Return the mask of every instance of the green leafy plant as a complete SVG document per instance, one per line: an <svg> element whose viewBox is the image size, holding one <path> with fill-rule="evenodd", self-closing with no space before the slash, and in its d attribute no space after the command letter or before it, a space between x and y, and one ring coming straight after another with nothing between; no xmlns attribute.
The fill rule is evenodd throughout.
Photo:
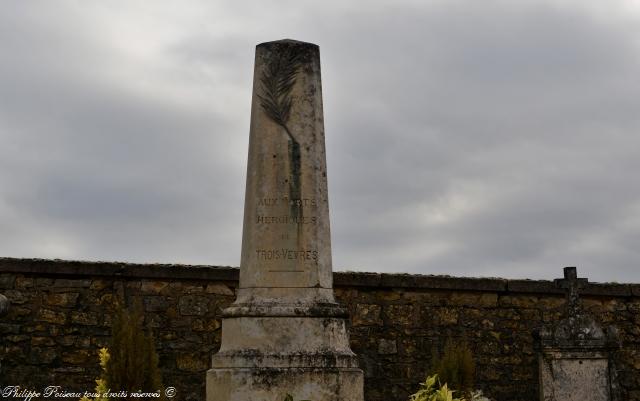
<svg viewBox="0 0 640 401"><path fill-rule="evenodd" d="M106 367L110 357L109 353L107 348L100 348L99 355L100 365L102 369L102 374L100 378L95 380L96 384L95 390L96 398L91 399L85 396L80 399L80 401L92 401L94 400L109 401L109 398L104 396L108 391L108 389L105 378Z"/></svg>
<svg viewBox="0 0 640 401"><path fill-rule="evenodd" d="M420 384L420 389L415 393L410 396L409 401L465 401L464 398L454 398L453 395L454 391L449 389L446 383L441 385L437 374L435 374L427 377L425 382Z"/></svg>
<svg viewBox="0 0 640 401"><path fill-rule="evenodd" d="M446 383L450 388L463 393L468 396L474 388L475 370L475 363L473 358L473 354L466 341L455 341L449 338L445 344L444 350L442 355L434 357L431 374L439 377L441 382Z"/></svg>

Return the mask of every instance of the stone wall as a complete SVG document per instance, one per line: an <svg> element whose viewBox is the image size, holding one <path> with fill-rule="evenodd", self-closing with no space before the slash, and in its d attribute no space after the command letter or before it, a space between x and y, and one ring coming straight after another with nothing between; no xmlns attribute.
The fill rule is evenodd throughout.
<svg viewBox="0 0 640 401"><path fill-rule="evenodd" d="M233 301L239 270L227 267L98 263L0 258L0 290L11 302L9 314L0 318L0 387L15 385L37 390L47 385L59 385L69 391L92 390L99 373L97 350L108 344L114 299L141 300L145 310L146 323L154 329L165 386L174 386L177 390L176 400L203 400L205 371L209 368L211 354L220 346L220 311ZM334 273L336 298L351 312L351 344L365 372L365 397L367 401L404 401L426 375L434 353L441 350L447 338L465 338L474 352L477 368L477 386L499 401L538 401L538 379L534 329L560 318L565 296L549 281L510 280L388 274ZM585 307L605 325L615 325L620 332L621 348L615 353L614 362L625 400L640 401L640 284L591 284L583 291Z"/></svg>

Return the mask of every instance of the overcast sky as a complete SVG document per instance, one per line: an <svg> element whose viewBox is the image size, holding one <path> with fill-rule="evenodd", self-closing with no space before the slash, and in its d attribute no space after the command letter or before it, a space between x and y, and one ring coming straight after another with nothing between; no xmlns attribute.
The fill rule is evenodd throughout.
<svg viewBox="0 0 640 401"><path fill-rule="evenodd" d="M42 1L4 0L0 25L0 256L239 266L254 52L257 43L289 37L319 44L321 53L334 270L348 270L552 279L561 276L563 266L578 266L579 275L598 281L640 282L640 7L636 1L341 1L146 1L60 0Z"/></svg>

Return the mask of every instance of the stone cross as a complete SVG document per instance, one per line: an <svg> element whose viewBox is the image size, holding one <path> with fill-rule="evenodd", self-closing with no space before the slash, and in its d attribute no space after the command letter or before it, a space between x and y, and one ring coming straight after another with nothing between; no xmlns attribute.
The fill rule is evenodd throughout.
<svg viewBox="0 0 640 401"><path fill-rule="evenodd" d="M554 280L557 287L566 289L567 299L567 317L540 328L539 333L540 348L539 365L540 401L620 401L615 371L610 364L610 352L615 331L614 327L605 328L590 314L582 309L579 294L580 289L584 289L589 281L585 278L577 278L577 267L565 267L563 279Z"/></svg>
<svg viewBox="0 0 640 401"><path fill-rule="evenodd" d="M569 316L575 315L579 313L581 308L579 293L579 289L585 288L589 280L585 278L577 278L577 271L576 267L564 267L564 279L555 279L554 281L557 287L567 289L567 296Z"/></svg>

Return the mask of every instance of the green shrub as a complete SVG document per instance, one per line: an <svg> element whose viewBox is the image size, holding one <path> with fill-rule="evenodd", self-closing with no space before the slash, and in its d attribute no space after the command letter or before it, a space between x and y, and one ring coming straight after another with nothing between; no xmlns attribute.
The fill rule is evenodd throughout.
<svg viewBox="0 0 640 401"><path fill-rule="evenodd" d="M152 392L161 391L163 388L158 363L159 359L156 351L153 337L151 333L145 333L142 327L144 317L141 304L137 302L131 311L117 304L112 325L112 337L109 352L110 356L106 362L105 376L106 386L113 391L142 392Z"/></svg>
<svg viewBox="0 0 640 401"><path fill-rule="evenodd" d="M424 383L420 383L421 388L408 399L411 401L465 401L464 398L453 398L453 391L448 388L447 384L440 385L437 375L432 375L427 377L426 381Z"/></svg>
<svg viewBox="0 0 640 401"><path fill-rule="evenodd" d="M473 354L466 341L455 341L448 339L445 344L444 350L441 356L435 356L433 361L431 375L437 375L442 383L446 383L452 389L468 394L474 389L475 369L475 363L473 358Z"/></svg>
<svg viewBox="0 0 640 401"><path fill-rule="evenodd" d="M101 377L97 379L95 392L98 396L93 400L109 401L108 397L104 396L108 391L115 392L125 391L129 393L134 392L155 392L160 391L160 400L165 399L154 341L151 333L145 333L142 327L144 317L140 303L136 303L132 310L125 309L120 304L116 305L112 327L112 336L109 348L102 348L99 355L102 372ZM84 397L79 401L93 401L87 397Z"/></svg>

